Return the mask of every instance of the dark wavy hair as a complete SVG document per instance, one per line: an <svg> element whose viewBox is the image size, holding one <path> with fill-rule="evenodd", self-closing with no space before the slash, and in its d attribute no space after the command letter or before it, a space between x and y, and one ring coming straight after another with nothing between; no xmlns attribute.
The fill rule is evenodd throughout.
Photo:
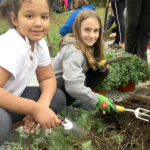
<svg viewBox="0 0 150 150"><path fill-rule="evenodd" d="M33 0L4 0L4 2L0 4L0 10L2 17L7 18L7 19L12 26L12 24L10 18L10 12L14 12L15 16L18 17L18 13L19 9L21 6L23 2L28 1L29 1L29 2ZM53 0L47 0L50 10L53 10L51 8L53 5Z"/></svg>

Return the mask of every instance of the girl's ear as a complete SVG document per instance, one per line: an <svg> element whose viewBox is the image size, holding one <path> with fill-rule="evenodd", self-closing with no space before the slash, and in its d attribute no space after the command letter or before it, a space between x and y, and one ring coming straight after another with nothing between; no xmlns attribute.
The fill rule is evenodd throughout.
<svg viewBox="0 0 150 150"><path fill-rule="evenodd" d="M16 16L14 12L10 12L10 16L12 24L16 27L17 25L17 20Z"/></svg>

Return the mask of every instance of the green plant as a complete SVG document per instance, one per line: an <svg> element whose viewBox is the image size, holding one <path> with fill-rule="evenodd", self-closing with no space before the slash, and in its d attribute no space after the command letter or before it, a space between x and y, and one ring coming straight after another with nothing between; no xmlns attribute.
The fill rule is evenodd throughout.
<svg viewBox="0 0 150 150"><path fill-rule="evenodd" d="M121 143L123 140L123 136L119 134L116 134L112 136L112 139L114 139L118 142Z"/></svg>
<svg viewBox="0 0 150 150"><path fill-rule="evenodd" d="M82 144L82 150L94 150L94 147L93 149L91 141L88 141Z"/></svg>
<svg viewBox="0 0 150 150"><path fill-rule="evenodd" d="M62 126L55 128L51 129L51 131L47 130L49 131L41 130L37 129L35 133L31 134L26 134L24 130L21 133L20 131L20 136L17 136L15 141L19 144L10 143L11 149L14 150L64 150L62 149L69 150L75 150L73 149L80 150L97 150L92 142L92 136L90 136L94 128L94 132L98 132L100 135L104 128L104 126L102 122L102 118L98 117L95 116L95 112L91 110L87 111L86 111L82 109L76 109L75 112L65 111L67 110L65 110L61 112L61 116L68 117L72 119L74 121L80 126L84 127L87 132L89 133L87 136L80 138L67 133L68 132L64 132L64 127Z"/></svg>
<svg viewBox="0 0 150 150"><path fill-rule="evenodd" d="M99 90L108 90L108 91L116 87L118 87L118 86L120 83L119 79L117 75L117 73L119 69L119 65L117 64L111 64L110 67L109 73L107 77L94 89ZM117 57L117 54L113 53L105 53L106 60L107 59Z"/></svg>
<svg viewBox="0 0 150 150"><path fill-rule="evenodd" d="M118 71L117 75L120 81L120 85L121 84L124 86L128 84L130 82L135 82L133 83L138 84L138 82L145 82L149 80L150 80L150 68L147 62L143 60L136 55L133 55L131 54L126 53L121 55L126 56L130 57L129 58L128 60L117 62L119 63L114 63L114 65L119 65Z"/></svg>
<svg viewBox="0 0 150 150"><path fill-rule="evenodd" d="M110 67L109 73L108 76L94 89L99 90L108 90L108 91L116 87L118 87L119 82L120 83L119 79L117 75L117 70L119 69L119 65L117 64L114 66L115 65L111 66Z"/></svg>
<svg viewBox="0 0 150 150"><path fill-rule="evenodd" d="M106 6L106 4L107 0L96 0L92 1L94 0L89 0L89 3L94 5L97 6Z"/></svg>
<svg viewBox="0 0 150 150"><path fill-rule="evenodd" d="M148 63L143 60L140 58L138 56L126 53L122 54L108 53L105 54L106 58L107 59L112 58L120 56L126 56L130 57L126 60L120 61L121 62L112 63L110 66L110 70L108 75L105 80L94 89L98 90L102 90L107 89L105 90L110 90L117 87L122 84L124 86L128 84L129 82L133 82L137 84L139 83L137 82L145 82L149 80L150 80L150 69Z"/></svg>

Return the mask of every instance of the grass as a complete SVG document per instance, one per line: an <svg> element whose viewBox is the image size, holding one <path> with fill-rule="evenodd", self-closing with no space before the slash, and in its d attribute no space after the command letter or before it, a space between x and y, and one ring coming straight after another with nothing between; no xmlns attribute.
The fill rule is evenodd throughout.
<svg viewBox="0 0 150 150"><path fill-rule="evenodd" d="M7 31L10 27L10 26L6 20L7 19L2 19L0 16L0 34L2 34Z"/></svg>

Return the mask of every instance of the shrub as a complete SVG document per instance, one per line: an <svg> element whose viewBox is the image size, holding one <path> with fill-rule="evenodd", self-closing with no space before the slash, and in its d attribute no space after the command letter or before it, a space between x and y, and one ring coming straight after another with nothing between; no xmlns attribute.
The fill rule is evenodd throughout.
<svg viewBox="0 0 150 150"><path fill-rule="evenodd" d="M147 62L143 60L136 55L129 54L127 53L121 54L107 53L106 56L107 59L116 57L121 56L127 56L129 57L128 60L124 60L119 62L113 63L110 66L110 70L109 74L106 78L100 85L96 87L97 90L101 89L105 89L110 90L116 87L117 87L122 84L124 86L128 84L129 82L133 82L137 84L139 83L137 82L145 82L149 80L150 80L150 68Z"/></svg>

